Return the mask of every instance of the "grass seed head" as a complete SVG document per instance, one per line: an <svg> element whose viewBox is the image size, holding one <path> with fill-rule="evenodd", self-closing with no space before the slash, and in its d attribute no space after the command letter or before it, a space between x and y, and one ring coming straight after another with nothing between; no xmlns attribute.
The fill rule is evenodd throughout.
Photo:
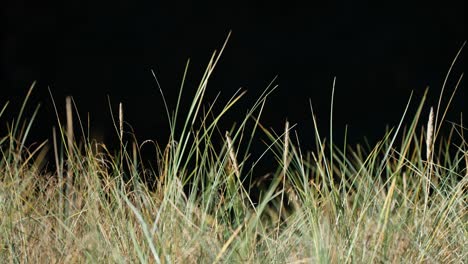
<svg viewBox="0 0 468 264"><path fill-rule="evenodd" d="M426 160L429 162L431 162L432 156L432 152L434 136L434 114L433 107L431 107L429 117L427 128L426 149Z"/></svg>

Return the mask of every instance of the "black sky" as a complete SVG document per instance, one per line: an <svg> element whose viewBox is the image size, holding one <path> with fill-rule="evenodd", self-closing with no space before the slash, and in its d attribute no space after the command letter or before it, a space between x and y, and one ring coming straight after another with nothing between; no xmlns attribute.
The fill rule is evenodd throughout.
<svg viewBox="0 0 468 264"><path fill-rule="evenodd" d="M221 102L226 102L239 87L249 90L244 105L240 105L238 113L245 112L244 106L253 101L276 75L279 88L272 96L265 110L264 125L280 129L286 117L293 123L298 123L306 141L312 130L312 123L308 100L312 101L323 127L327 126L332 80L337 76L335 124L337 130L344 130L344 125L349 124L350 139L359 141L364 136L376 139L382 137L385 124L395 125L400 117L411 91L415 90L415 100L419 100L427 86L431 86L429 102L434 103L453 58L466 39L464 29L464 1L424 2L420 4L390 1L385 4L370 5L353 1L343 3L313 4L297 1L278 1L201 3L197 1L186 3L176 1L164 5L159 1L7 1L2 4L2 20L6 26L1 34L0 103L10 100L17 107L33 80L39 81L32 101L44 103L39 118L42 122L37 125L37 135L50 136L50 126L56 122L47 86L63 109L64 96L72 94L82 113L91 112L94 127L112 133L107 100L108 94L115 105L121 100L125 105L127 120L132 124L139 138L165 138L168 129L160 96L150 70L154 69L170 103L174 105L186 61L191 58L186 90L193 92L214 49L219 49L228 33L232 29L232 36L210 84L208 100L221 91ZM463 81L453 107L454 118L465 107L466 89ZM465 68L465 51L455 69L450 85Z"/></svg>

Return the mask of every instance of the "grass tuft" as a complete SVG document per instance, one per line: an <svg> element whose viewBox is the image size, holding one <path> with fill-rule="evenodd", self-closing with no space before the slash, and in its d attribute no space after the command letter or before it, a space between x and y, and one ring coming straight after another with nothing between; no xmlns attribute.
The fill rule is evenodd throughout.
<svg viewBox="0 0 468 264"><path fill-rule="evenodd" d="M0 260L11 263L27 262L62 263L78 262L147 263L394 263L461 263L468 258L468 231L467 218L468 144L464 136L466 128L461 117L459 123L443 123L448 104L440 121L431 107L427 131L422 127L420 119L427 92L423 96L412 119L407 123L409 102L397 127L387 131L375 146L338 146L333 143L332 131L328 140L319 134L319 125L312 111L317 149L310 151L303 150L293 124L286 121L284 131L279 135L261 125L261 117L265 103L277 86L270 85L246 112L244 118L235 124L223 136L220 122L246 93L238 91L218 113L213 106L205 107L203 100L209 79L222 51L211 58L187 113L179 112L180 93L175 110L169 109L162 90L171 136L168 142L138 141L124 126L123 103L119 104L118 120L115 125L120 146L115 152L102 143L74 133L73 117L80 119L77 111L72 109L72 98L66 97L66 126L58 120L58 129L52 128L52 141L25 146L37 109L30 119L24 119L23 109L31 93L31 87L17 118L9 124L7 133L0 136ZM271 173L263 177L254 174L256 164L267 153L277 159L271 166ZM263 155L254 158L249 151L258 132L267 138ZM140 150L148 147L155 148L155 163L149 165L142 161ZM435 139L442 123L452 131L446 136L439 135L436 145ZM0 118L7 109L7 104L0 108ZM46 159L49 151L53 152L53 160ZM215 137L225 140L221 146ZM333 113L334 86L331 107Z"/></svg>

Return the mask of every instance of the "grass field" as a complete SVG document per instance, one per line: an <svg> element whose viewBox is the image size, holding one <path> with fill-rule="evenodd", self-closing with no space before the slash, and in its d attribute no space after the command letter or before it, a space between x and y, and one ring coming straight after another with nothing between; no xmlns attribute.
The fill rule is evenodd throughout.
<svg viewBox="0 0 468 264"><path fill-rule="evenodd" d="M120 138L119 149L114 151L87 137L87 128L77 117L72 99L66 102L67 118L60 123L52 140L26 146L27 139L36 111L29 117L21 110L14 121L9 122L7 133L0 135L0 259L2 263L63 263L86 262L135 263L464 263L468 257L467 193L468 159L464 122L446 122L444 118L450 102L458 87L442 87L440 101L431 112L423 111L426 96L410 100L407 106L401 106L402 118L400 124L386 132L381 140L373 147L353 146L339 147L333 144L331 119L329 124L319 124L312 118L317 148L309 151L303 150L291 124L286 122L284 131L275 132L261 126L261 114L268 97L275 87L269 87L230 131L219 131L217 124L242 96L241 92L234 95L221 112L215 113L203 100L210 76L219 57L214 55L207 68L188 112L178 112L182 89L175 109L167 109L171 139L167 142L136 142L125 124L123 106L115 115L115 132ZM277 158L266 181L253 174L256 157L249 156L249 151L255 143ZM143 164L139 153L141 147L155 148L157 154L154 164ZM258 133L270 138L266 145L251 140ZM330 135L319 135L320 125L330 126ZM405 110L416 100L417 110L411 114ZM221 135L225 145L214 144L213 138ZM4 112L9 108L0 105L0 121ZM443 135L439 132L444 126L449 133ZM155 179L153 186L148 186L149 179Z"/></svg>

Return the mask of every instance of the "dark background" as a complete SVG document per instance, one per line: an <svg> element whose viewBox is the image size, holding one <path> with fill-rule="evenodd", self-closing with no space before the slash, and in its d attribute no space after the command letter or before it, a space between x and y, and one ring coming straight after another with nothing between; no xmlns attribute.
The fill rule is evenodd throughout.
<svg viewBox="0 0 468 264"><path fill-rule="evenodd" d="M2 25L0 59L0 103L10 100L12 104L8 114L0 119L2 131L6 120L14 115L32 82L38 80L30 105L43 104L34 129L33 138L42 139L50 137L52 125L57 123L47 87L51 89L60 111L64 109L65 95L73 95L83 119L90 112L93 133L105 135L104 139L112 143L114 135L107 100L109 94L115 111L120 100L125 104L126 119L133 127L139 139L155 139L164 144L167 140L169 130L160 94L150 70L155 70L170 105L174 107L187 58L192 58L187 81L187 98L184 104L188 104L213 50L220 48L230 30L232 34L230 41L208 87L208 102L220 91L220 106L240 87L248 90L246 97L228 117L227 123L241 119L246 109L277 74L279 88L271 97L265 110L263 124L280 132L287 118L297 125L304 146L311 146L313 139L309 98L314 105L323 133L327 133L329 107L333 76L337 77L334 125L338 137L342 137L345 125L349 125L349 142L356 143L367 137L372 142L383 137L386 123L394 127L399 120L411 91L415 91L414 106L419 101L426 87L430 85L429 104L435 104L447 71L456 53L466 39L464 29L464 1L440 1L433 3L400 3L391 1L386 4L370 5L353 1L345 3L307 4L299 1L221 2L217 3L183 2L174 1L164 5L159 1L3 1L1 5ZM463 81L448 119L457 121L467 98ZM455 66L454 73L447 88L450 93L458 76L465 68L465 51Z"/></svg>

